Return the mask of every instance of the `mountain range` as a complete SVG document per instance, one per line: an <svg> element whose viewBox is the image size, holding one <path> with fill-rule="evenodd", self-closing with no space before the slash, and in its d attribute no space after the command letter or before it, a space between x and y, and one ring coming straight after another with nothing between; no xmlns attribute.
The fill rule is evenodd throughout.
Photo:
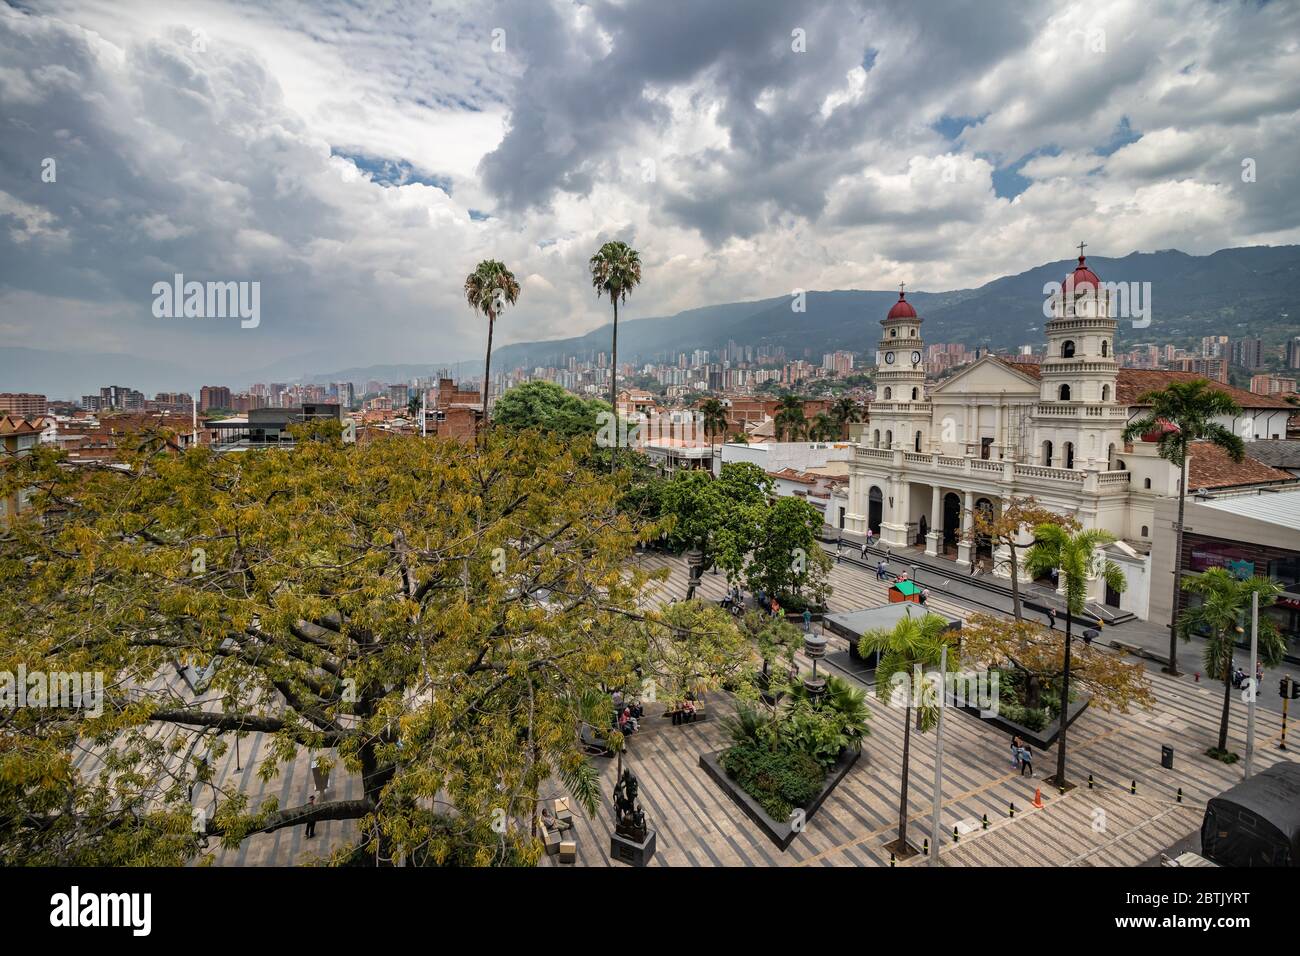
<svg viewBox="0 0 1300 956"><path fill-rule="evenodd" d="M1199 257L1171 249L1116 258L1088 256L1088 265L1106 282L1150 284L1151 325L1134 329L1132 321L1120 321L1117 345L1121 351L1140 341L1192 345L1203 336L1260 337L1270 347L1300 333L1300 316L1289 315L1300 296L1300 245L1230 248ZM879 336L879 322L899 295L896 291L834 290L806 292L803 312L793 312L791 296L705 306L666 316L620 321L619 357L626 361L675 360L677 354L704 348L716 353L730 341L748 345L784 346L787 357L819 361L823 353L839 349L872 354ZM1044 285L1061 280L1076 263L1061 259L975 288L941 292L909 291L908 298L924 321L926 342L948 342L999 349L1042 344ZM126 384L151 394L159 390L193 390L198 379L206 383L210 374L139 356L0 347L0 391L36 391L55 397L77 397L106 384ZM322 370L328 360L319 353L288 358L225 383L239 388L255 382L330 382L405 381L450 366L461 376L481 375L481 362L424 362ZM504 345L493 352L496 369L560 365L567 356L589 357L609 349L611 328L607 324L575 338Z"/></svg>

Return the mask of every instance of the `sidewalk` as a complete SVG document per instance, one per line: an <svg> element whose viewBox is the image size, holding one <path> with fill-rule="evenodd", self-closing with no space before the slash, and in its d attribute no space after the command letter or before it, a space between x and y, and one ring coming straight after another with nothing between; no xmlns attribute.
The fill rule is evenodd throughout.
<svg viewBox="0 0 1300 956"><path fill-rule="evenodd" d="M923 587L973 608L1009 616L1014 614L1009 579L993 577L989 571L972 578L968 571L949 558L927 556L918 545L902 549L889 549L887 568L892 577L905 570ZM1114 641L1136 649L1147 670L1158 673L1168 660L1169 634L1167 626L1129 616L1126 620L1103 627L1098 642L1109 648ZM1064 602L1058 594L1036 583L1021 581L1022 608L1025 619L1045 625L1044 608L1057 607L1059 631L1064 625ZM1204 671L1205 641L1197 636L1190 641L1178 640L1177 664L1189 685L1198 683L1221 688L1221 684L1207 680ZM877 561L886 556L886 549L877 544L869 547L867 561L861 558L861 541L845 532L838 564L852 566L874 576ZM1300 667L1285 663L1277 668L1266 668L1258 701L1261 708L1280 713L1283 705L1277 693L1277 681L1284 673L1300 681ZM1289 708L1296 719L1295 736L1300 747L1300 701ZM1075 618L1075 637L1079 637L1082 626L1094 626L1091 614L1083 619ZM833 537L821 542L829 555L836 560L837 540ZM1249 651L1238 650L1237 661L1243 668L1248 667ZM827 535L835 534L834 529L824 529Z"/></svg>

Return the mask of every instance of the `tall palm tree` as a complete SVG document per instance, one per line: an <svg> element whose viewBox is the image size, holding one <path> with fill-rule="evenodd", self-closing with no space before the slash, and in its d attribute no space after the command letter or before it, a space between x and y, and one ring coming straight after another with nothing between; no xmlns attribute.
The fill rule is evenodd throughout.
<svg viewBox="0 0 1300 956"><path fill-rule="evenodd" d="M1186 382L1175 382L1158 391L1149 391L1138 397L1138 403L1151 406L1147 414L1129 423L1123 434L1124 442L1131 442L1136 438L1157 440L1159 455L1181 469L1178 487L1178 514L1174 548L1174 573L1172 606L1169 630L1169 657L1165 672L1178 675L1176 656L1182 586L1182 551L1189 447L1193 441L1206 440L1225 450L1237 463L1244 459L1244 442L1229 429L1215 421L1216 417L1241 415L1242 409L1226 392L1215 388L1206 378Z"/></svg>
<svg viewBox="0 0 1300 956"><path fill-rule="evenodd" d="M832 441L839 437L842 426L828 413L823 412L818 414L808 429L808 437L813 440Z"/></svg>
<svg viewBox="0 0 1300 956"><path fill-rule="evenodd" d="M484 260L465 278L464 291L468 304L477 312L482 312L488 319L488 330L482 404L482 423L485 430L488 423L488 408L490 388L490 368L495 320L507 305L515 304L519 295L520 287L514 275L499 260Z"/></svg>
<svg viewBox="0 0 1300 956"><path fill-rule="evenodd" d="M1183 582L1183 590L1201 597L1201 603L1186 610L1180 618L1180 633L1188 641L1195 632L1209 632L1203 658L1208 678L1223 680L1224 690L1217 751L1209 754L1219 759L1228 758L1227 739L1232 684L1233 656L1239 632L1244 628L1251 606L1251 595L1258 592L1260 608L1273 604L1282 590L1280 585L1262 578L1252 577L1241 580L1225 569L1215 567ZM1272 621L1261 616L1259 620L1258 647L1260 657L1269 667L1281 663L1285 649L1284 639Z"/></svg>
<svg viewBox="0 0 1300 956"><path fill-rule="evenodd" d="M701 418L701 425L712 446L712 437L720 432L725 434L728 424L725 407L719 399L710 397L703 400L698 407Z"/></svg>
<svg viewBox="0 0 1300 956"><path fill-rule="evenodd" d="M1086 600L1089 571L1094 569L1114 591L1121 592L1127 587L1123 572L1115 562L1103 558L1094 568L1096 549L1116 540L1113 534L1099 529L1076 531L1057 523L1042 523L1034 528L1034 542L1026 553L1025 562L1026 573L1033 579L1056 570L1064 583L1066 604L1064 660L1060 701L1057 766L1054 784L1058 787L1067 787L1066 770L1066 739L1071 668L1072 624L1073 616L1082 614Z"/></svg>
<svg viewBox="0 0 1300 956"><path fill-rule="evenodd" d="M795 440L806 431L808 424L804 411L804 404L802 398L792 393L785 393L780 398L774 419L774 427L778 441L784 436L788 440Z"/></svg>
<svg viewBox="0 0 1300 956"><path fill-rule="evenodd" d="M955 634L946 631L947 621L928 612L902 618L892 629L879 629L865 632L859 640L859 653L864 657L879 651L880 657L876 672L876 694L879 699L896 703L892 697L898 689L905 690L904 730L898 836L897 843L888 847L902 857L910 856L914 851L907 842L910 747L913 704L917 705L916 730L923 734L935 725L942 702L931 695L919 693L913 684L917 669L936 668L940 665L943 646L948 645L948 669L955 672L959 665Z"/></svg>
<svg viewBox="0 0 1300 956"><path fill-rule="evenodd" d="M641 281L641 265L638 252L622 241L609 241L588 261L593 285L598 298L607 293L613 306L613 324L611 353L610 404L617 430L617 362L618 306L620 301L625 302L632 289ZM618 442L616 438L611 454L611 474L616 467Z"/></svg>
<svg viewBox="0 0 1300 956"><path fill-rule="evenodd" d="M831 406L830 415L839 426L840 430L839 437L846 440L849 436L849 424L862 421L866 410L852 397L846 394L839 397Z"/></svg>

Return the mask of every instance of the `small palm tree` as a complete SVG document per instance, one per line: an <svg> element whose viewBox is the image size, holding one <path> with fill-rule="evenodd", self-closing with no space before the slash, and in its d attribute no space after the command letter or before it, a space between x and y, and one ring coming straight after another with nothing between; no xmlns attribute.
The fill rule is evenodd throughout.
<svg viewBox="0 0 1300 956"><path fill-rule="evenodd" d="M1034 542L1026 553L1025 569L1032 579L1056 570L1064 583L1066 603L1065 644L1060 702L1057 767L1054 784L1062 788L1069 786L1066 777L1066 739L1071 667L1072 616L1082 614L1086 600L1089 571L1095 570L1114 591L1121 592L1127 587L1123 572L1115 562L1105 559L1094 569L1095 555L1098 548L1115 541L1114 535L1099 529L1076 531L1057 523L1042 523L1034 528Z"/></svg>
<svg viewBox="0 0 1300 956"><path fill-rule="evenodd" d="M864 633L859 640L859 653L864 657L879 651L880 657L876 672L876 693L879 698L897 705L896 694L904 690L904 728L898 838L890 848L901 856L910 856L916 851L907 843L908 810L908 785L913 704L917 705L916 730L924 734L936 724L941 701L913 686L917 671L939 666L944 645L949 645L947 664L950 671L955 671L959 664L955 635L947 631L947 621L931 613L905 617L891 629L879 629Z"/></svg>
<svg viewBox="0 0 1300 956"><path fill-rule="evenodd" d="M1193 633L1209 632L1203 659L1207 676L1212 679L1221 679L1224 685L1222 709L1217 750L1208 751L1210 755L1222 760L1232 760L1226 747L1232 687L1233 653L1252 603L1251 594L1259 594L1260 609L1273 604L1282 590L1281 586L1266 579L1254 577L1239 579L1224 568L1211 568L1198 576L1184 581L1181 589L1201 597L1201 602L1183 612L1180 619L1180 631L1184 640L1190 640ZM1285 642L1273 621L1261 616L1258 622L1258 654L1266 665L1275 666L1281 663L1285 649Z"/></svg>
<svg viewBox="0 0 1300 956"><path fill-rule="evenodd" d="M798 396L791 393L786 393L781 396L774 419L775 432L778 440L784 437L788 440L796 440L807 430L808 424L805 416L803 400Z"/></svg>
<svg viewBox="0 0 1300 956"><path fill-rule="evenodd" d="M844 440L849 437L849 424L862 421L865 413L864 409L855 399L848 395L843 395L831 405L830 415L839 426L839 437Z"/></svg>
<svg viewBox="0 0 1300 956"><path fill-rule="evenodd" d="M613 307L613 322L611 356L610 403L617 428L617 363L618 307L620 301L624 302L632 290L641 281L641 265L638 252L622 241L611 241L605 243L589 261L592 283L598 297L608 294ZM611 473L616 468L618 443L616 439L611 455Z"/></svg>
<svg viewBox="0 0 1300 956"><path fill-rule="evenodd" d="M721 433L725 434L728 424L725 406L716 398L707 398L700 403L699 410L701 421L701 425L712 446L714 434Z"/></svg>
<svg viewBox="0 0 1300 956"><path fill-rule="evenodd" d="M1178 490L1178 515L1174 548L1174 555L1182 555L1188 455L1190 443L1204 439L1225 450L1234 461L1241 462L1245 455L1244 441L1227 428L1217 423L1216 417L1241 415L1242 409L1226 392L1216 388L1205 378L1185 382L1174 382L1162 390L1143 393L1137 403L1151 406L1147 414L1129 423L1123 433L1124 442L1132 442L1135 438L1158 437L1158 454L1181 469ZM1182 560L1175 560L1168 663L1165 669L1170 674L1178 675L1176 656L1182 584Z"/></svg>
<svg viewBox="0 0 1300 956"><path fill-rule="evenodd" d="M514 305L519 297L520 287L514 276L501 261L483 259L465 280L464 291L468 304L476 311L481 311L488 319L488 330L482 405L482 421L485 429L488 422L488 407L490 388L490 369L494 328L495 321L507 305Z"/></svg>

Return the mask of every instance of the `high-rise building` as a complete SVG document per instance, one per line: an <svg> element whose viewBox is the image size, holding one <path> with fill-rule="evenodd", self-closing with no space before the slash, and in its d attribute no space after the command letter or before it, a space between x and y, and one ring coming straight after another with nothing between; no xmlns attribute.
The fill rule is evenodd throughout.
<svg viewBox="0 0 1300 956"><path fill-rule="evenodd" d="M1259 374L1252 377L1250 383L1250 392L1257 394L1271 396L1297 392L1297 379L1293 377L1284 377L1273 374Z"/></svg>
<svg viewBox="0 0 1300 956"><path fill-rule="evenodd" d="M1294 337L1285 344L1285 366L1290 369L1300 369L1300 337Z"/></svg>
<svg viewBox="0 0 1300 956"><path fill-rule="evenodd" d="M31 393L6 393L0 393L0 418L6 413L29 419L47 414L49 404L46 395Z"/></svg>
<svg viewBox="0 0 1300 956"><path fill-rule="evenodd" d="M200 410L205 412L214 409L226 409L233 408L232 393L230 388L223 386L202 386L200 393Z"/></svg>
<svg viewBox="0 0 1300 956"><path fill-rule="evenodd" d="M1254 369L1264 366L1263 355L1263 344L1261 338L1246 338L1232 342L1231 357L1232 364L1243 368Z"/></svg>

